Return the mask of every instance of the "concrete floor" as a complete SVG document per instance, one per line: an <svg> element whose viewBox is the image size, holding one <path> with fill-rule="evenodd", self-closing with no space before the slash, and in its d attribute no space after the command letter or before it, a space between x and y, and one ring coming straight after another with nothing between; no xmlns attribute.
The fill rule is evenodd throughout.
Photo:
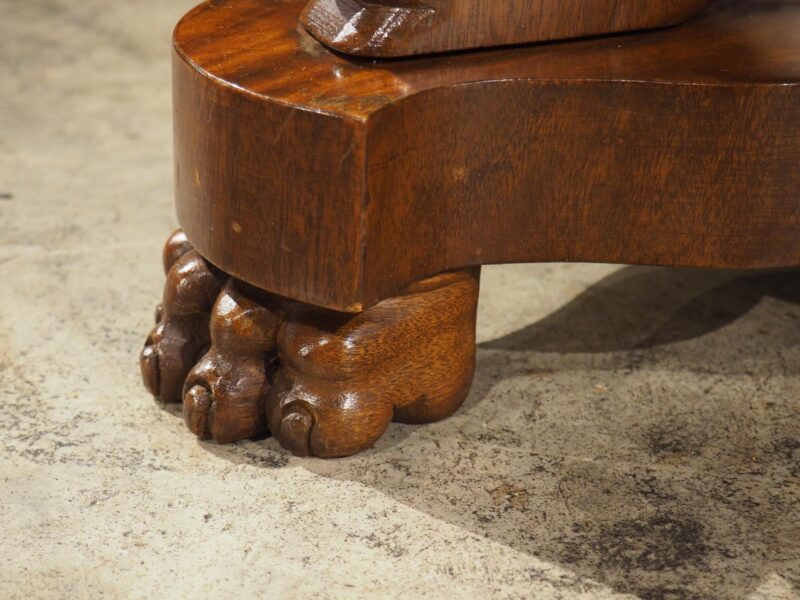
<svg viewBox="0 0 800 600"><path fill-rule="evenodd" d="M394 426L373 450L354 458L329 462L291 458L271 438L222 447L192 439L175 410L163 410L148 397L139 380L137 359L162 283L160 245L175 223L171 202L169 30L193 0L0 0L0 567L0 598L585 598L800 598L800 281L796 274L746 274L577 265L510 266L486 269L480 310L478 374L466 406L456 417L432 426Z"/></svg>

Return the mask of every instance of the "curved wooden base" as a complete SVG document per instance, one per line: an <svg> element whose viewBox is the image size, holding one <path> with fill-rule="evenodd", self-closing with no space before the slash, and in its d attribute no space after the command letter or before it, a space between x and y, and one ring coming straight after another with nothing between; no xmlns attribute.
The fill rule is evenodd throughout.
<svg viewBox="0 0 800 600"><path fill-rule="evenodd" d="M169 267L162 308L140 358L145 386L162 401L182 401L186 424L198 437L228 443L269 431L294 454L336 458L360 452L376 442L392 420L420 424L443 419L456 411L467 395L473 376L475 357L475 320L479 282L479 268L441 274L408 287L401 295L383 301L358 315L333 312L268 294L222 274L190 247L179 231L167 241L165 266Z"/></svg>
<svg viewBox="0 0 800 600"><path fill-rule="evenodd" d="M793 0L719 0L700 17L678 27L623 36L378 63L354 60L329 51L297 25L304 0L207 2L187 15L175 31L176 205L180 224L202 255L225 271L260 288L326 308L357 313L428 275L473 265L513 262L573 261L734 268L800 266L800 3Z"/></svg>
<svg viewBox="0 0 800 600"><path fill-rule="evenodd" d="M163 307L141 358L147 387L163 400L183 400L187 424L197 435L228 443L268 430L297 454L343 457L374 443L392 418L417 423L449 415L462 402L472 376L478 265L506 262L574 261L732 268L799 266L800 254L800 3L796 0L720 0L700 17L676 28L624 36L378 63L355 60L329 51L297 24L306 0L203 2L175 28L174 80L177 214L189 240L177 233L164 251L169 272Z"/></svg>

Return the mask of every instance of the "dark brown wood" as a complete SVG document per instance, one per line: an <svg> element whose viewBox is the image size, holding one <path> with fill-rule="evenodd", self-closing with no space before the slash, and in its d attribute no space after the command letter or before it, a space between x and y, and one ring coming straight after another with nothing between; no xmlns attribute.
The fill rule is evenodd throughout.
<svg viewBox="0 0 800 600"><path fill-rule="evenodd" d="M475 323L480 271L475 268L442 274L415 284L398 296L384 300L356 316L310 307L293 311L282 326L278 340L280 365L265 405L270 430L284 446L296 454L324 457L346 456L362 451L378 440L392 419L408 423L427 423L443 419L459 409L469 390L475 367Z"/></svg>
<svg viewBox="0 0 800 600"><path fill-rule="evenodd" d="M380 63L352 60L329 51L297 25L304 1L229 0L202 4L183 19L175 33L175 108L178 219L202 256L230 274L264 290L334 310L359 312L435 273L487 263L545 261L587 261L738 268L800 265L800 7L798 0L720 0L699 18L674 28L624 36Z"/></svg>
<svg viewBox="0 0 800 600"><path fill-rule="evenodd" d="M156 309L156 325L148 337L140 356L140 366L145 386L159 401L167 402L181 401L183 384L187 374L209 343L208 321L210 312L219 291L223 277L192 248L182 231L172 233L164 248L164 267L167 274L163 300Z"/></svg>
<svg viewBox="0 0 800 600"><path fill-rule="evenodd" d="M474 329L480 264L501 262L588 261L741 268L800 266L800 0L720 0L699 19L671 29L611 38L376 63L335 55L297 25L305 1L224 0L205 3L187 15L176 29L174 71L177 209L185 233L175 232L163 250L167 279L164 300L140 360L146 386L162 401L182 400L186 424L197 436L227 443L270 431L282 445L299 455L347 456L373 445L392 419L428 423L453 413L467 395L474 368Z"/></svg>
<svg viewBox="0 0 800 600"><path fill-rule="evenodd" d="M229 281L215 302L210 322L211 347L190 371L184 385L183 411L186 423L190 430L202 439L213 438L220 443L229 443L261 433L267 428L262 404L269 389L269 374L277 352L277 336L281 318L280 312L275 312L242 294L233 281Z"/></svg>
<svg viewBox="0 0 800 600"><path fill-rule="evenodd" d="M280 443L297 455L327 457L347 456L366 449L379 439L391 420L420 424L443 419L458 409L469 391L475 364L475 322L479 283L479 268L442 274L410 286L399 296L385 300L358 315L339 313L278 297L229 278L220 290L225 275L208 266L195 250L189 248L170 269L165 289L163 318L149 338L141 357L143 378L148 389L163 401L183 400L183 411L188 428L201 438L229 444L270 430Z"/></svg>
<svg viewBox="0 0 800 600"><path fill-rule="evenodd" d="M325 45L340 52L369 57L393 57L573 38L671 25L684 21L710 4L712 0L311 0L300 18L308 30Z"/></svg>
<svg viewBox="0 0 800 600"><path fill-rule="evenodd" d="M168 275L173 265L184 255L193 249L188 239L183 230L179 229L171 233L165 244L162 253L162 262L165 275Z"/></svg>

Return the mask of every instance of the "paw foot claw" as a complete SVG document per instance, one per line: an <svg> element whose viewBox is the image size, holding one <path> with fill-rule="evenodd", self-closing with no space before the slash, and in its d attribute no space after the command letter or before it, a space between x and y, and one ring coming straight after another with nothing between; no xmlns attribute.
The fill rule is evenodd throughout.
<svg viewBox="0 0 800 600"><path fill-rule="evenodd" d="M192 248L181 230L169 238L162 257L167 274L163 303L156 306L155 325L140 355L140 368L145 387L162 402L183 401L183 416L189 430L199 438L226 444L255 436L270 430L279 443L297 456L347 457L371 447L381 436L393 419L417 423L436 421L453 413L467 395L474 367L474 331L478 284L478 269L448 273L414 284L400 295L383 301L356 315L336 313L275 296L227 277Z"/></svg>

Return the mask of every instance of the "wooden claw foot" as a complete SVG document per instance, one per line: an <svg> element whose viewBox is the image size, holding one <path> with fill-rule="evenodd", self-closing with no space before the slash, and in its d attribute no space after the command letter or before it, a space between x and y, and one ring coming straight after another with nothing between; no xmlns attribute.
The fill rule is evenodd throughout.
<svg viewBox="0 0 800 600"><path fill-rule="evenodd" d="M140 366L145 386L160 402L180 402L185 377L209 343L208 317L221 286L221 277L189 244L181 232L177 231L169 238L164 250L164 266L167 273L163 301L156 309L156 324L147 339L140 355Z"/></svg>
<svg viewBox="0 0 800 600"><path fill-rule="evenodd" d="M439 275L411 287L401 296L388 299L355 316L311 308L293 311L282 325L278 339L279 367L275 381L266 398L266 414L271 432L284 447L300 456L339 457L355 454L369 447L379 439L392 419L417 423L435 421L450 415L461 405L469 389L474 371L475 345L474 331L479 281L478 269Z"/></svg>
<svg viewBox="0 0 800 600"><path fill-rule="evenodd" d="M432 422L449 416L462 404L471 384L475 360L475 321L479 283L479 268L441 274L413 285L397 296L385 300L358 314L347 314L300 303L269 294L225 275L206 261L179 231L168 239L163 258L168 275L162 304L157 308L156 323L141 354L141 368L146 387L161 401L182 401L186 427L200 438L227 444L270 431L282 446L299 456L340 457L355 454L375 444L392 420L413 423Z"/></svg>

